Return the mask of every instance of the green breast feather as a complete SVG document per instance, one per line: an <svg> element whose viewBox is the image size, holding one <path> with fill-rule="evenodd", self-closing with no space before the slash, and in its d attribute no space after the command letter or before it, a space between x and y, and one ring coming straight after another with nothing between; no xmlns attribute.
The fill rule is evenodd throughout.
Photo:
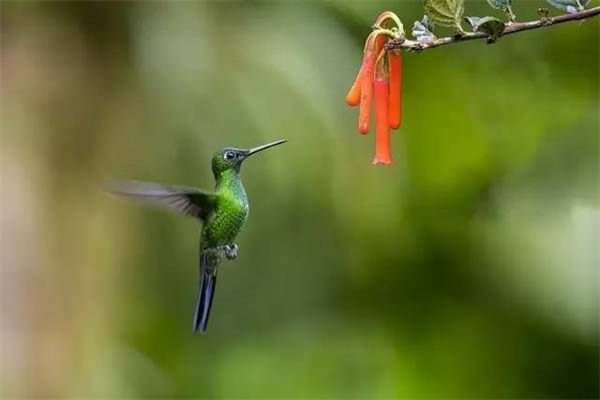
<svg viewBox="0 0 600 400"><path fill-rule="evenodd" d="M243 202L238 198L234 198L223 194L218 201L219 205L216 209L208 218L203 229L205 234L204 236L205 242L202 246L211 247L221 246L227 244L232 244L246 222L249 210L247 202Z"/></svg>

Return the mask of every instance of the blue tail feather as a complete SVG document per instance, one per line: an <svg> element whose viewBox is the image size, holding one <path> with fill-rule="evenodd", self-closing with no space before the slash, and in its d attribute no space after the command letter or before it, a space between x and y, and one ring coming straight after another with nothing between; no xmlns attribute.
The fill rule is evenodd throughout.
<svg viewBox="0 0 600 400"><path fill-rule="evenodd" d="M216 281L216 271L209 272L206 263L206 258L205 254L201 254L200 259L200 284L198 300L197 301L193 329L204 334L207 328L208 320L214 296Z"/></svg>

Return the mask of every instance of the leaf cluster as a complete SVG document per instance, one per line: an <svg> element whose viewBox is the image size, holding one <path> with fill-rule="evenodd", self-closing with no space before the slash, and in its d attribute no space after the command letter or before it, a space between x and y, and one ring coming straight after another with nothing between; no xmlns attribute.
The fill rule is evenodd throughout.
<svg viewBox="0 0 600 400"><path fill-rule="evenodd" d="M472 16L464 17L465 9L465 0L424 0L424 7L425 17L420 21L415 21L413 26L412 35L419 41L431 41L436 39L432 29L437 25L454 29L455 36L463 36L471 34L463 29L462 23L466 22L472 33L485 33L488 43L494 43L504 31L506 26L517 21L512 9L512 0L486 0L490 6L505 13L505 19L502 20L493 16L486 16L482 17ZM552 6L564 12L571 13L583 11L591 0L545 0Z"/></svg>

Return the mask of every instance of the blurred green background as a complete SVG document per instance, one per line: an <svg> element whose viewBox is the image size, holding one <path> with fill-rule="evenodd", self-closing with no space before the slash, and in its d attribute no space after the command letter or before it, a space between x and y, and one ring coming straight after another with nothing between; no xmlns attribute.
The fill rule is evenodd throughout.
<svg viewBox="0 0 600 400"><path fill-rule="evenodd" d="M158 398L598 398L599 92L599 18L509 36L490 46L475 41L404 56L404 125L393 137L394 167L371 167L374 135L360 136L356 129L357 110L348 108L343 100L360 64L362 43L378 13L389 8L399 14L408 30L423 15L421 2L342 1L334 2L56 2L14 1L1 4L2 356L1 393L4 397ZM208 334L193 335L191 325L196 294L198 223L111 197L98 189L106 178L131 178L211 188L210 155L226 145L248 147L287 137L289 143L246 162L242 172L252 207L236 261L222 266ZM534 19L542 1L515 2L514 10L520 20ZM480 2L468 2L466 15L502 15Z"/></svg>

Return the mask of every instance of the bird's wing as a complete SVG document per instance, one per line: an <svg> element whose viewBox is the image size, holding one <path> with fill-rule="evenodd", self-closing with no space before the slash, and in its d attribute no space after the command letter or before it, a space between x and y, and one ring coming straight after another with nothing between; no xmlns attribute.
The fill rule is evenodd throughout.
<svg viewBox="0 0 600 400"><path fill-rule="evenodd" d="M217 194L190 187L165 185L147 182L131 181L113 181L106 185L106 189L111 193L140 200L150 205L159 206L184 215L204 220L210 211L212 211L216 204Z"/></svg>

